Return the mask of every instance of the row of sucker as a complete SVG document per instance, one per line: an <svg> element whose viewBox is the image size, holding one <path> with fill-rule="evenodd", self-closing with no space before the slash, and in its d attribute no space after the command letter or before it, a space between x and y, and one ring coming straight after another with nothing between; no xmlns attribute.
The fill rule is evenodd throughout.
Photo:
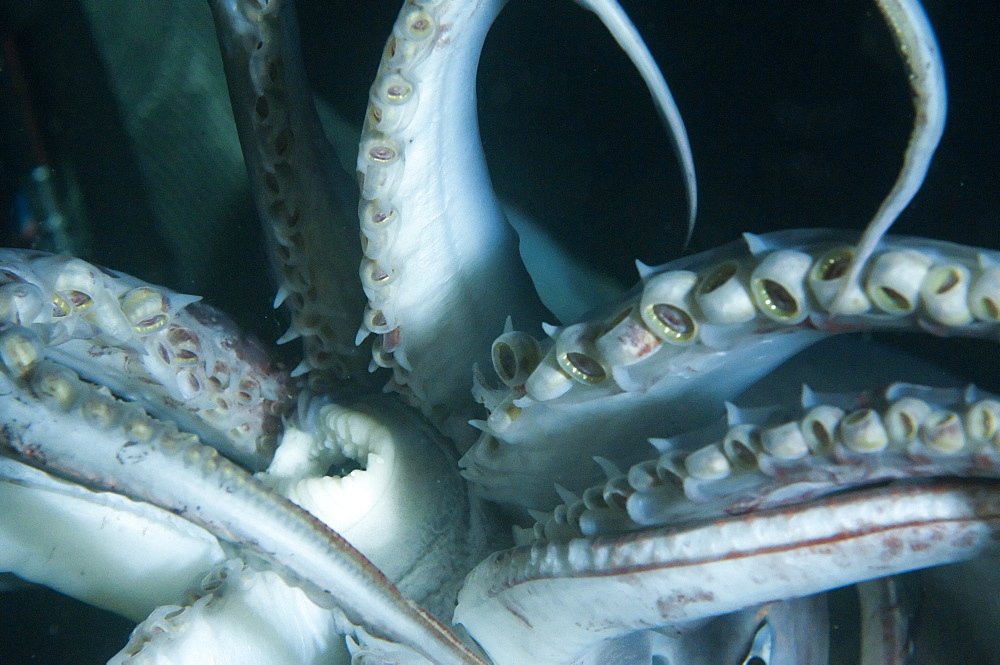
<svg viewBox="0 0 1000 665"><path fill-rule="evenodd" d="M371 371L381 367L392 369L395 386L405 391L407 367L402 366L393 355L401 340L401 331L392 306L393 288L398 266L387 264L385 259L404 221L393 199L405 167L405 145L395 138L410 123L419 102L418 85L413 72L433 49L438 37L438 24L434 10L439 0L407 1L398 16L384 50L375 80L371 88L358 155L358 175L361 192L359 211L363 260L359 269L362 285L368 301L357 337L358 343L372 333L378 336L372 347Z"/></svg>
<svg viewBox="0 0 1000 665"><path fill-rule="evenodd" d="M36 337L46 355L72 368L90 381L106 385L122 396L140 400L147 409L162 418L175 417L183 429L189 429L242 462L256 468L263 466L273 453L280 428L280 417L292 400L285 374L272 368L258 344L241 337L233 324L220 312L197 302L199 298L175 293L119 273L104 270L79 259L27 251L4 250L0 255L0 328L25 327Z"/></svg>
<svg viewBox="0 0 1000 665"><path fill-rule="evenodd" d="M521 544L559 542L741 513L811 500L831 493L897 479L952 476L1000 478L1000 400L973 387L964 390L931 388L907 384L894 384L880 394L818 395L804 387L800 414L788 419L781 408L743 410L731 406L724 427L711 426L692 438L703 443L693 451L672 440L651 440L660 454L623 472L606 460L598 459L608 481L585 490L579 498L560 488L563 503L549 513L535 512L536 524L515 534Z"/></svg>
<svg viewBox="0 0 1000 665"><path fill-rule="evenodd" d="M322 375L338 381L363 373L365 360L353 342L349 313L359 310L364 300L352 276L359 254L353 240L356 224L339 200L341 188L334 179L341 173L330 168L333 158L316 116L296 48L297 37L291 2L243 0L237 3L213 2L238 127L259 214L270 232L271 252L279 289L273 305L287 304L291 317L290 329L278 340L280 344L303 338L304 360L291 372L294 377L310 372L317 382Z"/></svg>
<svg viewBox="0 0 1000 665"><path fill-rule="evenodd" d="M57 412L105 432L121 433L128 442L119 453L119 462L129 464L131 455L144 456L148 448L155 447L168 453L185 455L188 462L196 463L220 458L214 449L201 446L196 435L179 431L174 423L160 421L150 417L138 404L119 400L103 389L98 389L83 381L70 369L46 359L44 346L34 330L21 326L9 326L0 331L0 360L3 364L2 369L12 378L27 385L33 395ZM27 453L30 459L31 452L28 448Z"/></svg>
<svg viewBox="0 0 1000 665"><path fill-rule="evenodd" d="M158 642L178 639L187 624L191 623L191 617L215 603L218 599L214 594L225 586L230 577L241 573L242 564L236 560L229 560L208 572L197 586L190 588L180 604L158 606L152 613L133 630L126 645L109 661L108 665L135 665L146 662L157 663L156 656L152 653Z"/></svg>
<svg viewBox="0 0 1000 665"><path fill-rule="evenodd" d="M108 665L152 665L185 661L207 654L202 638L208 630L214 639L210 651L227 662L239 662L251 652L263 659L311 662L337 648L336 631L348 625L339 612L313 605L300 589L288 586L273 571L257 569L238 559L230 559L210 570L199 583L188 591L179 603L158 607L133 630L126 645L108 661ZM241 621L262 611L281 611L283 619L249 637L241 626ZM291 627L300 639L275 639L280 630Z"/></svg>
<svg viewBox="0 0 1000 665"><path fill-rule="evenodd" d="M483 427L490 435L500 435L531 403L555 400L570 392L577 397L593 389L611 393L641 389L649 383L643 372L651 359L706 350L724 350L743 337L796 327L836 332L915 326L937 334L956 334L996 338L1000 332L1000 254L986 250L970 250L944 242L886 238L862 274L861 283L850 288L835 318L828 311L854 255L854 247L821 242L804 247L775 247L773 237L746 236L745 242L750 251L706 268L644 269L639 288L609 316L546 331L552 339L544 354L540 343L525 332L509 331L495 340L492 351L494 370L510 391L483 398L492 413Z"/></svg>

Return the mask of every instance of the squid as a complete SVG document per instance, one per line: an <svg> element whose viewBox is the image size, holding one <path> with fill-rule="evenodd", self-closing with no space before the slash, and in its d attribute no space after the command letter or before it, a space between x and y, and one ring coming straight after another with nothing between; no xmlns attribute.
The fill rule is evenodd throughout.
<svg viewBox="0 0 1000 665"><path fill-rule="evenodd" d="M238 139L280 306L291 323L276 342L302 346L286 363L203 299L79 258L31 249L0 249L0 562L3 570L139 623L110 663L700 663L830 663L843 656L827 591L857 584L861 632L855 662L890 663L933 657L934 638L911 617L928 615L905 572L971 562L927 574L926 584L969 585L995 555L1000 516L1000 397L869 339L879 331L982 340L984 375L995 378L1000 317L1000 253L997 249L886 233L923 185L946 127L946 57L919 2L876 2L901 57L914 115L898 171L877 207L847 230L745 228L741 236L653 267L638 263L638 283L630 288L558 245L556 231L533 220L539 209L560 217L557 198L528 212L500 201L493 189L478 118L476 78L484 43L504 1L406 0L383 46L360 127L319 116L310 93L294 7L284 0L212 0L199 20L217 35ZM697 186L698 141L689 139L680 87L669 87L634 24L616 3L582 1L636 66L680 175L675 232L680 247L704 234L713 186ZM550 154L552 170L573 157Z"/></svg>

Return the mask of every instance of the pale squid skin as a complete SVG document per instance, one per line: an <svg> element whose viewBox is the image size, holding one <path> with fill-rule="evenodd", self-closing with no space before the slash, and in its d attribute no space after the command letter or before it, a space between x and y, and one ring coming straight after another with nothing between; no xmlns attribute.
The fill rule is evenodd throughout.
<svg viewBox="0 0 1000 665"><path fill-rule="evenodd" d="M801 222L792 222L797 224L801 224ZM810 220L810 225L811 225L814 220ZM852 224L852 226L858 226L858 224ZM656 132L650 132L650 136L651 135ZM936 233L932 235L939 235ZM705 177L707 176L703 176L703 180ZM863 217L859 217L860 220Z"/></svg>

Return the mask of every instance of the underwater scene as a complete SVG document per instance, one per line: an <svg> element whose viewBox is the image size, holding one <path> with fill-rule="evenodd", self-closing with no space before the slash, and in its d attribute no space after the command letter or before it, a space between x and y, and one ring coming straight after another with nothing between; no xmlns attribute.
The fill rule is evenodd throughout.
<svg viewBox="0 0 1000 665"><path fill-rule="evenodd" d="M312 634L203 600L234 578L250 589L252 575L285 576L312 599L330 590L248 535L220 536L211 512L192 521L218 551L205 570L191 568L170 581L189 596L146 593L121 580L103 591L72 593L59 581L66 572L20 556L45 557L24 544L45 530L45 508L20 519L18 503L0 487L0 665L183 662L995 663L1000 581L995 569L1000 516L982 508L961 553L830 576L831 582L773 584L752 600L707 602L703 613L619 618L617 607L644 603L655 607L647 589L608 601L588 635L568 637L544 656L539 645L560 642L565 629L532 603L553 603L553 615L621 588L584 590L558 584L578 572L575 557L618 563L641 555L595 548L571 556L591 538L617 548L617 539L638 543L644 530L740 522L758 503L767 515L811 502L859 507L867 491L873 505L897 484L913 494L980 492L982 505L1000 506L1000 422L959 453L964 463L943 462L924 449L885 472L847 481L817 460L803 483L804 497L767 484L801 471L779 462L766 482L745 471L729 492L709 487L693 469L691 457L675 458L655 481L703 498L711 510L684 512L681 520L639 524L617 514L607 486L636 476L646 454L691 451L723 438L685 438L746 407L743 423L805 417L797 403L769 414L750 413L750 408L798 400L803 381L822 394L884 389L895 380L942 388L938 392L902 392L1000 418L1000 9L993 2L922 3L939 47L947 91L946 125L921 186L890 233L929 241L883 240L875 257L896 252L930 256L926 265L958 265L986 311L945 320L908 309L903 320L851 312L845 322L819 296L809 296L812 308L785 336L782 327L754 309L752 332L724 326L701 303L690 317L673 300L665 325L675 341L644 331L659 356L694 327L719 356L756 334L763 341L728 361L685 357L664 369L637 369L647 360L578 362L623 321L639 320L643 286L670 272L646 268L680 260L671 270L703 286L712 268L730 262L745 281L767 252L796 250L811 260L848 242L852 249L898 178L916 118L911 79L898 45L877 3L710 0L698 3L621 0L628 15L665 78L685 129L697 179L697 213L692 231L689 182L645 81L596 14L569 0L299 0L297 46L287 27L273 28L281 54L301 48L306 82L331 149L300 187L308 195L318 180L331 183L332 245L350 244L351 267L308 283L309 270L287 276L308 260L294 258L283 268L282 235L260 223L273 151L283 157L285 147L255 145L233 114L279 115L273 101L266 113L246 85L230 98L225 70L243 42L233 35L217 37L212 12L256 17L284 1L8 0L0 5L0 246L79 257L116 279L115 270L179 293L200 296L254 341L264 365L280 376L272 410L252 434L268 434L248 459L226 454L260 480L284 429L307 430L319 409L371 400L356 411L442 442L446 480L432 480L462 497L425 510L442 516L459 503L465 512L415 540L441 541L423 554L408 539L370 556L404 594L428 612L412 610L431 647L400 644L392 621L349 608ZM36 472L42 463L13 453L27 417L10 405L32 399L24 376L0 384L0 459ZM367 229L427 204L431 221L453 215L458 221L435 238L405 240ZM871 646L890 637L863 637L864 612L897 605L898 661ZM241 630L314 644L306 651L258 648L257 659L223 653ZM148 613L134 608L201 603L203 640L164 614L136 629ZM506 346L491 341L506 332L555 341L531 342L520 378L504 377ZM398 580L377 557L391 561L404 549L421 565L440 570L432 592L400 573ZM0 288L33 281L32 254L0 254ZM527 270L505 268L514 232L487 230L478 217L505 216L516 225ZM460 299L381 282L409 279L471 284ZM56 474L91 490L119 493L159 505L171 518L188 514L131 489L91 483L71 471ZM565 448L539 457L490 455L542 438L566 440ZM111 342L81 305L76 332L111 348L138 349L137 341ZM699 374L709 386L668 389L631 412L668 374ZM373 462L314 452L310 460L346 477ZM270 603L276 614L310 616L329 606L303 597L284 605L278 590ZM639 444L617 458L608 444L582 444L573 452L572 437L635 439ZM392 96L403 79L407 94L426 105L397 121L379 115L406 105ZM94 393L148 406L137 389L110 381ZM780 611L817 617L795 623L763 602L810 596L810 605ZM869 586L859 597L854 582L895 575L880 606ZM80 546L93 560L79 566L82 572L101 568L102 546L98 535ZM308 233L291 253L333 263ZM316 311L334 321L333 341L302 322ZM380 140L405 156L409 172L377 170L399 156L384 157ZM844 414L879 401L868 394L833 401ZM0 467L3 488L34 484L13 467ZM248 180L244 151L263 153L262 176ZM522 646L509 647L508 625L528 624ZM518 597L503 579L546 583ZM740 587L756 569L733 571L722 587ZM565 515L595 510L593 532ZM845 453L835 463L869 469L880 466ZM399 521L431 491L400 500ZM0 334L13 325L12 308L0 300ZM430 44L392 79L385 69ZM341 303L324 305L324 287L348 292ZM816 567L817 578L839 565L802 559L803 568ZM781 364L799 350L817 344L801 364ZM161 634L191 644L171 655ZM62 357L84 385L102 384ZM178 396L163 398L164 411L187 409ZM96 597L128 596L130 612ZM602 568L581 573L588 581L616 576ZM503 12L492 23L465 6ZM329 635L352 631L351 652ZM178 415L178 429L209 439ZM823 520L804 508L787 520ZM638 562L627 574L671 565ZM306 134L293 132L293 149L305 151ZM305 339L276 345L289 328ZM275 292L299 310L275 309ZM321 363L346 346L349 360ZM746 397L745 390L760 378L772 378ZM448 136L478 139L444 146ZM671 440L654 451L646 439ZM623 489L622 504L642 488ZM282 61L287 73L298 66L289 56ZM463 225L479 239L459 237ZM451 626L457 601L455 634L437 623Z"/></svg>

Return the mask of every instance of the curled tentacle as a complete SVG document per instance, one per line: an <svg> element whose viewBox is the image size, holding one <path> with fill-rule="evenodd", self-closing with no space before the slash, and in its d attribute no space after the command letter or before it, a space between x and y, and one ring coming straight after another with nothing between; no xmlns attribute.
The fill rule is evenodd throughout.
<svg viewBox="0 0 1000 665"><path fill-rule="evenodd" d="M287 429L270 468L257 477L336 531L374 563L406 595L441 618L449 620L458 588L466 571L486 553L485 535L479 507L470 504L468 487L461 480L446 441L425 420L390 397L339 404L320 397L302 401L297 426ZM337 474L330 470L354 468Z"/></svg>
<svg viewBox="0 0 1000 665"><path fill-rule="evenodd" d="M898 177L892 188L880 205L859 242L857 258L850 266L832 307L832 311L841 311L845 295L858 279L869 257L874 253L879 242L919 190L924 181L933 156L943 135L947 110L947 90L942 59L934 32L920 2L916 0L877 0L877 4L891 30L908 72L914 107L914 123Z"/></svg>

